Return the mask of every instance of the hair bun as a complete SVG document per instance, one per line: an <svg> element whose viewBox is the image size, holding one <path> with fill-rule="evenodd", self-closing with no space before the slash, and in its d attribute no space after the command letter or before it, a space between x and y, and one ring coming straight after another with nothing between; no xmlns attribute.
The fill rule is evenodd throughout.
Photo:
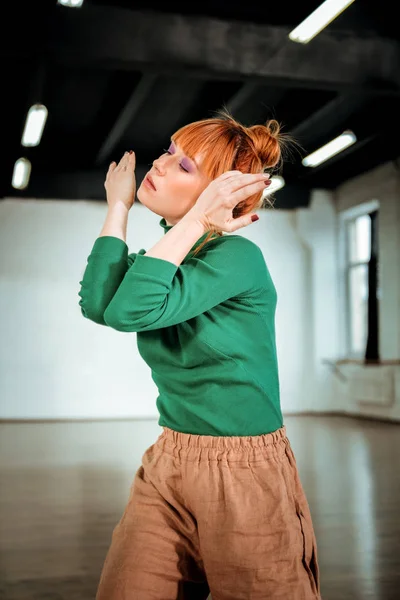
<svg viewBox="0 0 400 600"><path fill-rule="evenodd" d="M278 121L272 119L261 125L253 125L247 129L247 134L251 139L256 152L265 170L277 167L278 169L281 164L282 158L282 141L281 127Z"/></svg>
<svg viewBox="0 0 400 600"><path fill-rule="evenodd" d="M272 120L267 121L265 125L266 128L271 136L277 139L279 139L279 135L281 130L281 126L279 122L274 119L270 119Z"/></svg>

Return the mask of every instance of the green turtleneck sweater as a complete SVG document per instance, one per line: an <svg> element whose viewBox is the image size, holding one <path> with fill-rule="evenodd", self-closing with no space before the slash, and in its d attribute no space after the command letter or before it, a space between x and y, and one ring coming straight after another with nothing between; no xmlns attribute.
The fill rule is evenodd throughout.
<svg viewBox="0 0 400 600"><path fill-rule="evenodd" d="M283 425L279 395L279 384L275 337L276 291L261 251L257 245L242 236L229 234L208 242L195 257L192 252L206 238L207 233L197 241L180 266L164 260L147 256L144 250L129 255L126 243L118 238L107 236L96 238L80 285L79 304L84 317L123 332L136 332L139 353L151 369L152 377L158 389L157 407L160 415L159 424L180 432L216 436L250 436L273 432ZM171 227L162 219L160 223L166 233Z"/></svg>

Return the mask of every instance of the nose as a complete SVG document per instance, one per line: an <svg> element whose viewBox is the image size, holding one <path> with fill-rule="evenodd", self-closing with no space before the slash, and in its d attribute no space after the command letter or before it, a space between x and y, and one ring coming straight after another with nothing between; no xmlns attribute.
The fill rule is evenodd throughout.
<svg viewBox="0 0 400 600"><path fill-rule="evenodd" d="M166 157L162 156L159 157L153 161L153 166L159 175L165 175L166 171Z"/></svg>

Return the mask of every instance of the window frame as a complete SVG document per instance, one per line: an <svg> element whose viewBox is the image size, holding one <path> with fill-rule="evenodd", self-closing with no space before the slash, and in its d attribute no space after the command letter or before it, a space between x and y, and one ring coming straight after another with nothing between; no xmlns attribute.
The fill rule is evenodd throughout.
<svg viewBox="0 0 400 600"><path fill-rule="evenodd" d="M380 204L378 200L374 199L340 212L339 241L339 285L341 300L341 344L344 355L350 359L359 359L363 360L365 356L365 349L360 353L352 351L351 336L351 312L350 289L350 274L351 270L360 265L368 265L369 260L361 261L350 261L349 230L350 223L354 222L359 217L368 215L380 209Z"/></svg>

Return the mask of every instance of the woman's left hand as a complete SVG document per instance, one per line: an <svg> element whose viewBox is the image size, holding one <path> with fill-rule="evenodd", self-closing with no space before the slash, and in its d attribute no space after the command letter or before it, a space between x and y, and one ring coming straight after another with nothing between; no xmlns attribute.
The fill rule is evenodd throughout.
<svg viewBox="0 0 400 600"><path fill-rule="evenodd" d="M226 232L232 232L248 225L253 222L255 213L251 213L237 218L233 218L233 210L237 204L245 200L253 194L260 193L268 186L270 182L269 175L264 173L254 174L244 174L239 171L228 171L211 182L202 193L193 207L189 212L187 216L195 219L201 223L206 231L215 230Z"/></svg>

